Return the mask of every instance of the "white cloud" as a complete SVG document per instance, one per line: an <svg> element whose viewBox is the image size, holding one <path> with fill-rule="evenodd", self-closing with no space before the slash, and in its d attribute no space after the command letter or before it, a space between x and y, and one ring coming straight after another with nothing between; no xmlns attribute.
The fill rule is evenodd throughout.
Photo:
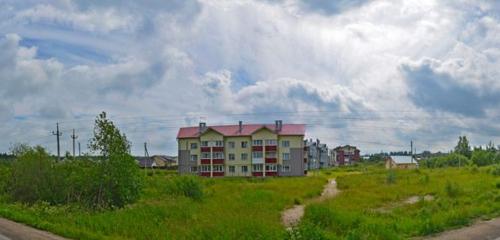
<svg viewBox="0 0 500 240"><path fill-rule="evenodd" d="M410 81L406 78L426 68L433 74L426 74L428 82L466 90L470 97L477 99L484 116L490 118L498 114L489 99L499 87L498 80L500 65L498 4L487 1L394 1L388 0L340 2L290 0L276 1L212 1L150 1L143 2L125 1L118 6L112 1L72 1L29 3L10 2L8 10L0 11L0 33L15 32L3 39L0 56L1 100L0 110L6 116L31 115L46 119L93 115L104 109L117 116L168 116L159 123L147 123L153 119L145 119L133 124L118 118L126 130L130 130L134 141L155 140L159 151L175 152L175 134L177 126L195 123L201 114L213 123L236 122L237 118L257 122L282 117L314 124L309 129L312 136L319 135L329 144L357 143L352 139L362 139L368 142L403 143L416 136L431 144L427 147L441 150L451 143L438 136L450 137L459 134L474 134L477 141L488 141L487 132L469 126L480 123L492 126L490 121L478 118L474 111L460 111L443 105L444 101L435 96L445 95L459 99L460 95L444 92L433 95L429 89L416 87L424 80L423 75ZM231 114L271 111L315 111L299 116L244 116ZM51 44L61 44L61 49L88 61L69 65L50 48ZM365 150L372 151L399 148L358 142ZM104 60L94 61L87 49L104 55ZM449 124L440 118L467 117ZM25 40L45 41L50 44L25 44ZM406 67L407 75L400 73Z"/></svg>

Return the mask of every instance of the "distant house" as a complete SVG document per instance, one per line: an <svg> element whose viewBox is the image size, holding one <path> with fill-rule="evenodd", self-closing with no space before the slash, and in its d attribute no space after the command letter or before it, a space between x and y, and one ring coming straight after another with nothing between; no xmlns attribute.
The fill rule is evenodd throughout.
<svg viewBox="0 0 500 240"><path fill-rule="evenodd" d="M331 155L331 162L335 162L335 164L339 166L346 165L350 165L354 163L356 163L360 161L360 150L356 148L358 147L347 145L343 146L339 146L333 149L330 155Z"/></svg>
<svg viewBox="0 0 500 240"><path fill-rule="evenodd" d="M177 157L161 155L153 155L155 156L147 157L136 157L139 167L144 168L163 168L172 167L177 165Z"/></svg>
<svg viewBox="0 0 500 240"><path fill-rule="evenodd" d="M156 163L153 159L152 157L136 157L137 162L139 166L139 167L144 168L155 168L157 167Z"/></svg>
<svg viewBox="0 0 500 240"><path fill-rule="evenodd" d="M385 163L386 169L414 169L418 168L418 162L411 156L390 156L386 158Z"/></svg>
<svg viewBox="0 0 500 240"><path fill-rule="evenodd" d="M328 146L325 144L320 143L320 139L316 139L316 142L311 139L310 139L304 141L305 151L305 158L307 158L306 163L307 161L307 169L309 170L322 168L331 166L329 163L329 158L330 160Z"/></svg>

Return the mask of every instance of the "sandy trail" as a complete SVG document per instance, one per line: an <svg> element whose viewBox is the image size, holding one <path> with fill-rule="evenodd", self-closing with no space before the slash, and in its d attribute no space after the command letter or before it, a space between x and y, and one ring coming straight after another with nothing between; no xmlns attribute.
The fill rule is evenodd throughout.
<svg viewBox="0 0 500 240"><path fill-rule="evenodd" d="M282 214L282 224L288 229L298 224L304 215L304 211L306 203L300 205L296 205L290 209L286 209ZM323 191L321 195L308 201L308 203L315 202L320 202L335 196L339 193L335 179L330 179L324 187Z"/></svg>
<svg viewBox="0 0 500 240"><path fill-rule="evenodd" d="M16 240L66 240L66 239L55 235L51 233L29 227L25 225L11 221L6 219L0 218L0 240L11 240L9 239Z"/></svg>
<svg viewBox="0 0 500 240"><path fill-rule="evenodd" d="M428 240L473 240L500 240L500 217L492 220L486 221L482 221L474 224L470 226L458 229L446 231L433 236L426 238L422 238Z"/></svg>

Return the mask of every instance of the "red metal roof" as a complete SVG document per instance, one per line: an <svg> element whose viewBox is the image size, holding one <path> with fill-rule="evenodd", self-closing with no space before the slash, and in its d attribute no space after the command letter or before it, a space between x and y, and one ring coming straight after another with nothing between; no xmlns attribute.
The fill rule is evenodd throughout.
<svg viewBox="0 0 500 240"><path fill-rule="evenodd" d="M225 136L249 136L258 130L265 127L274 132L276 128L275 124L243 124L241 133L239 130L239 125L208 126L206 129L211 129L215 131L220 133ZM277 132L278 135L305 135L305 124L283 124L281 131ZM178 133L177 138L196 138L200 136L199 129L198 125L195 127L186 127L180 128Z"/></svg>

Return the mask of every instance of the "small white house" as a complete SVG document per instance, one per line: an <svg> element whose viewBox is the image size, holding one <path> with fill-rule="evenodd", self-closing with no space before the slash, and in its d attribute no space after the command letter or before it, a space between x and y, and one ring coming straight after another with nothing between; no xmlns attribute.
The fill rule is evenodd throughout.
<svg viewBox="0 0 500 240"><path fill-rule="evenodd" d="M386 159L385 163L386 169L414 169L418 168L418 162L411 156L390 156Z"/></svg>

